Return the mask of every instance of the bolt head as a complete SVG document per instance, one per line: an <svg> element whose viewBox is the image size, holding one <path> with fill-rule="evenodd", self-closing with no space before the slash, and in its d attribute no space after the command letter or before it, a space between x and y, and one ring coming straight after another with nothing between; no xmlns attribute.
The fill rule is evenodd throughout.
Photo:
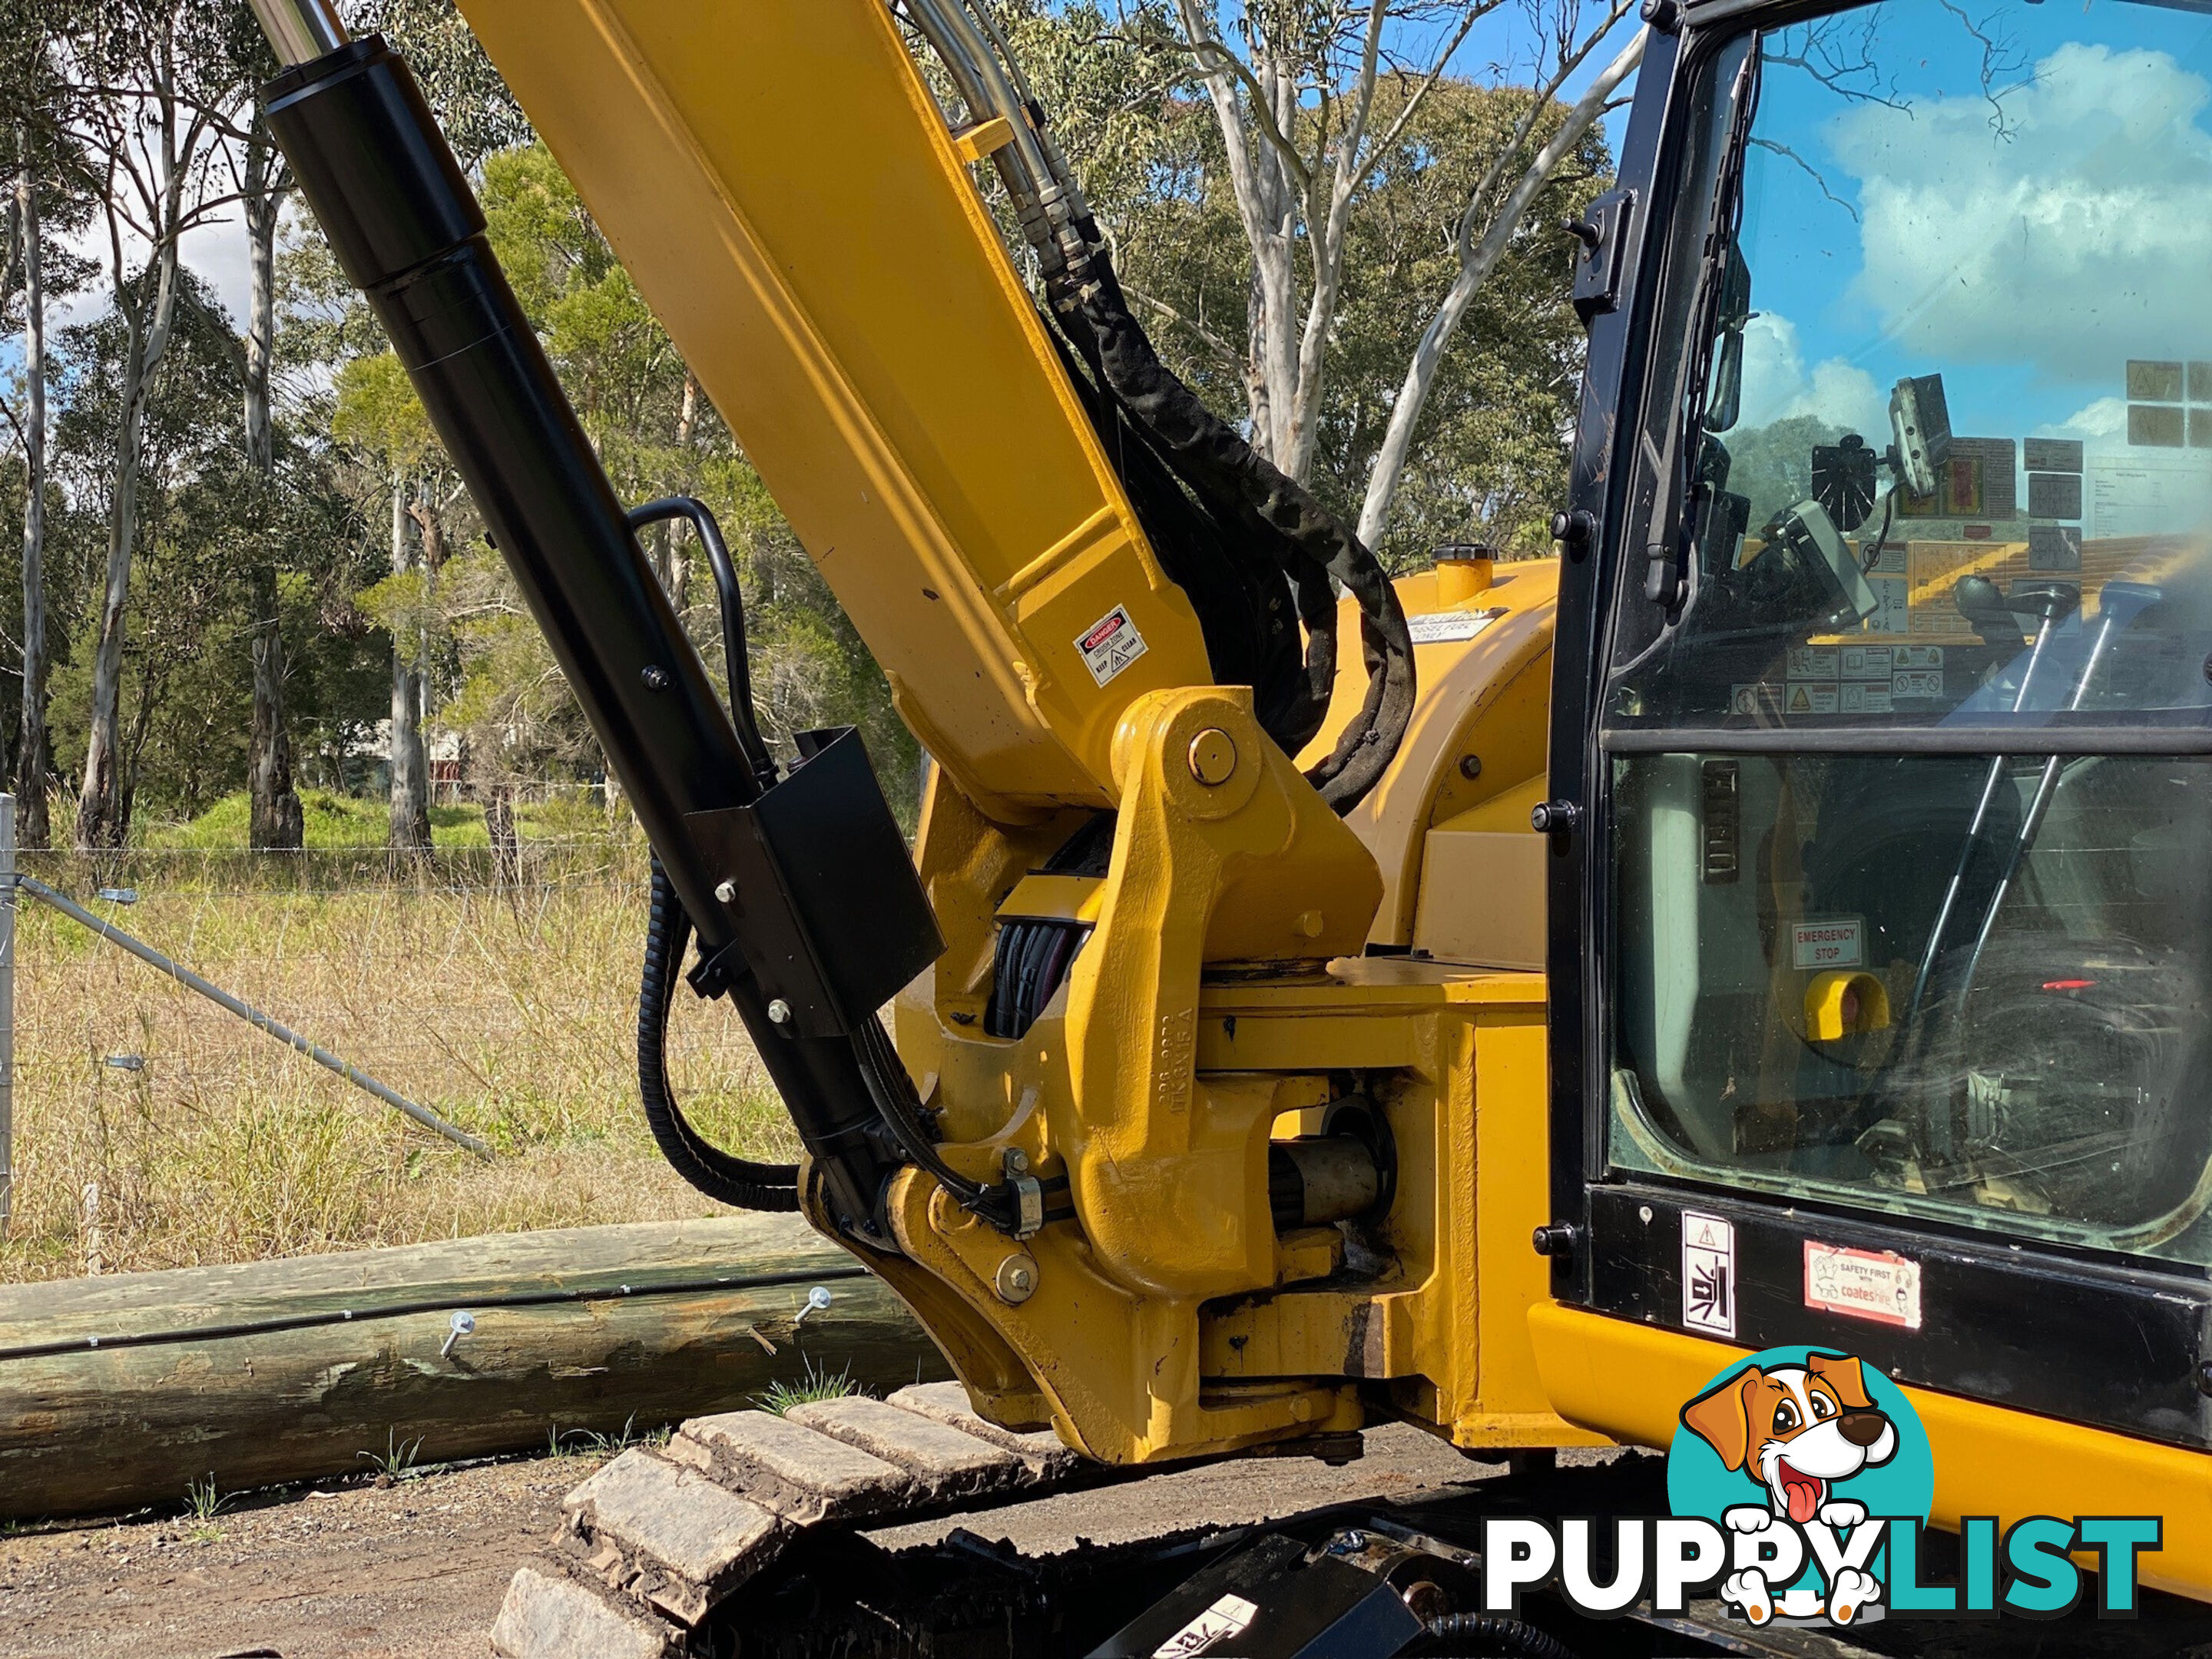
<svg viewBox="0 0 2212 1659"><path fill-rule="evenodd" d="M789 1024L793 1017L793 1012L787 1001L781 998L775 998L769 1002L767 1011L768 1016L772 1023L780 1026Z"/></svg>
<svg viewBox="0 0 2212 1659"><path fill-rule="evenodd" d="M1034 1259L1024 1254L1014 1254L1004 1258L996 1270L994 1282L995 1292L1002 1301L1011 1305L1017 1305L1030 1298L1037 1286L1037 1268Z"/></svg>
<svg viewBox="0 0 2212 1659"><path fill-rule="evenodd" d="M672 678L665 668L657 663L645 666L641 672L641 681L647 690L658 693L668 690L672 684Z"/></svg>
<svg viewBox="0 0 2212 1659"><path fill-rule="evenodd" d="M1459 763L1459 770L1463 778L1471 781L1480 778L1483 769L1481 759L1477 754L1468 754L1462 757Z"/></svg>
<svg viewBox="0 0 2212 1659"><path fill-rule="evenodd" d="M1226 732L1211 726L1199 732L1190 743L1188 759L1192 775L1200 784L1211 787L1226 782L1234 772L1238 757L1235 742Z"/></svg>
<svg viewBox="0 0 2212 1659"><path fill-rule="evenodd" d="M714 890L714 897L720 902L726 905L734 904L738 896L738 890L732 879L725 878L717 884Z"/></svg>
<svg viewBox="0 0 2212 1659"><path fill-rule="evenodd" d="M1317 939L1323 931L1325 921L1322 911L1310 909L1299 914L1293 924L1296 933L1308 939Z"/></svg>

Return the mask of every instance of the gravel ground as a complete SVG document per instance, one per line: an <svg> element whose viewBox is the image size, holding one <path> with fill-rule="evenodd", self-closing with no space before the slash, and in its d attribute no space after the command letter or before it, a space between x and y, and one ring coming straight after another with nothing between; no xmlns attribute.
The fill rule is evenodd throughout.
<svg viewBox="0 0 2212 1659"><path fill-rule="evenodd" d="M188 1515L12 1536L0 1543L0 1654L9 1659L137 1652L179 1659L282 1656L280 1659L483 1659L487 1633L514 1565L554 1529L563 1494L598 1466L598 1459L563 1458L436 1471L386 1486L362 1485L252 1501L202 1524Z"/></svg>
<svg viewBox="0 0 2212 1659"><path fill-rule="evenodd" d="M0 1540L0 1659L57 1659L132 1651L187 1659L483 1659L488 1632L513 1569L555 1529L562 1496L599 1466L596 1459L576 1457L477 1466L429 1473L386 1486L356 1485L253 1499L206 1522L176 1516L18 1534ZM891 1548L933 1541L955 1524L1045 1555L1072 1547L1079 1537L1105 1544L1198 1526L1248 1522L1366 1498L1402 1498L1497 1475L1504 1466L1470 1462L1418 1430L1397 1425L1370 1431L1365 1457L1334 1469L1307 1459L1261 1459L1212 1466L871 1534Z"/></svg>

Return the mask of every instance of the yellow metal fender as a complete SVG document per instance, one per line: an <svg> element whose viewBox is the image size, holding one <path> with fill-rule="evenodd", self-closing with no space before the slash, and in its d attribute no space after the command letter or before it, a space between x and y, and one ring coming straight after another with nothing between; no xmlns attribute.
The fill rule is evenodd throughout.
<svg viewBox="0 0 2212 1659"><path fill-rule="evenodd" d="M1928 1431L1935 1458L1934 1522L1954 1531L1964 1516L1996 1516L2002 1524L2030 1516L2158 1515L2165 1521L2162 1549L2139 1556L2142 1583L2199 1599L2212 1599L2212 1455L1908 1386L1904 1390ZM1541 1380L1554 1407L1565 1419L1624 1440L1663 1449L1670 1444L1680 1407L1725 1365L1747 1357L1747 1350L1547 1303L1530 1310L1528 1322Z"/></svg>

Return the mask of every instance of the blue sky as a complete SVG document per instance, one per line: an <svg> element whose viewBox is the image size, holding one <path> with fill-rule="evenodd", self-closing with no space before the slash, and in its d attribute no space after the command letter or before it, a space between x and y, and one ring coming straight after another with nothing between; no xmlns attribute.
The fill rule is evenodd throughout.
<svg viewBox="0 0 2212 1659"><path fill-rule="evenodd" d="M1745 241L1759 317L1748 334L1744 427L1810 411L1869 434L1885 434L1887 390L1900 375L1944 373L1954 429L1964 435L2079 435L2095 447L2124 441L2124 362L2130 357L2212 359L2212 16L2118 0L2054 0L2044 5L1963 0L1973 19L2012 44L1994 106L1982 88L1984 50L1956 15L1932 0L1889 0L1871 13L1870 51L1886 103L1846 98L1803 70L1770 63L1756 133L1788 150L1756 149L1750 160Z"/></svg>

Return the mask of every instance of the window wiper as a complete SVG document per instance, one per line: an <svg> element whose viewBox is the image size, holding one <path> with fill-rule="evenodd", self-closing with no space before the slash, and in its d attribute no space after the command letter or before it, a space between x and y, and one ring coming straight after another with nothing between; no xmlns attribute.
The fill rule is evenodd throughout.
<svg viewBox="0 0 2212 1659"><path fill-rule="evenodd" d="M1763 36L1753 33L1745 41L1745 55L1731 91L1732 108L1708 221L1710 227L1699 267L1688 339L1671 404L1674 415L1664 452L1668 460L1654 501L1644 592L1646 599L1672 612L1680 601L1692 519L1689 501L1695 490L1696 457L1701 453L1712 367L1731 256L1736 248L1743 209L1743 183L1762 82Z"/></svg>

